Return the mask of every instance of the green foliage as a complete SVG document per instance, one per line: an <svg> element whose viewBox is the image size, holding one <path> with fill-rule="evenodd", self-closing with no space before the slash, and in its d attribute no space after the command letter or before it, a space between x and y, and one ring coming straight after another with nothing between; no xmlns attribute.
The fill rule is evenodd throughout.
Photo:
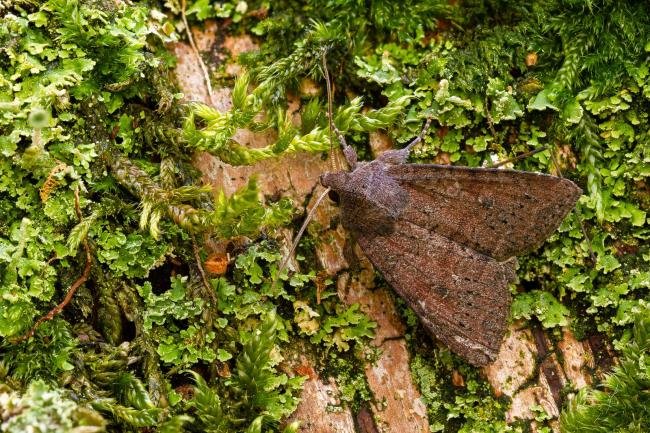
<svg viewBox="0 0 650 433"><path fill-rule="evenodd" d="M4 354L4 360L5 366L11 376L26 383L32 380L41 379L53 381L62 375L74 369L73 362L73 355L78 346L70 331L68 323L62 320L53 320L40 327L33 338L19 344L14 344L4 341L1 347Z"/></svg>
<svg viewBox="0 0 650 433"><path fill-rule="evenodd" d="M248 5L246 1L231 1L215 3L212 3L208 0L196 0L198 1L188 2L188 7L186 13L188 16L195 15L198 20L203 20L207 18L230 18L236 23L242 20L248 9Z"/></svg>
<svg viewBox="0 0 650 433"><path fill-rule="evenodd" d="M2 431L9 432L18 432L35 431L57 433L75 433L80 432L97 433L106 432L106 422L101 415L90 408L79 404L73 399L57 389L53 389L42 381L33 381L23 394L4 389L0 394L0 410L8 416L3 417Z"/></svg>
<svg viewBox="0 0 650 433"><path fill-rule="evenodd" d="M301 376L289 377L278 370L278 363L282 360L279 349L281 343L294 336L286 321L275 313L276 305L295 300L294 291L307 289L311 280L309 276L294 275L289 281L291 289L286 289L283 282L272 283L271 277L276 274L281 256L265 242L249 246L246 252L237 257L232 282L223 277L211 281L217 301L218 316L214 316L210 304L195 298L198 288L188 277L172 277L169 289L159 294L154 293L152 285L148 282L138 288L138 292L145 302L141 317L143 329L155 337L154 349L161 362L184 368L203 363L229 365L233 372L230 378L207 381L193 371L195 390L194 398L188 402L188 409L192 408L194 420L187 422L206 431L223 432L235 429L255 429L260 421L266 426L275 425L294 410L297 404L297 393L303 380ZM126 417L132 411L132 417L148 416L142 407L118 401L108 401L109 406L96 407L110 413L122 422L136 422ZM371 327L366 318L353 308L347 315L347 320L357 321ZM336 329L330 328L323 338L336 339ZM354 335L355 344L364 341L365 335ZM356 330L351 323L341 329ZM353 337L349 335L347 344L353 344Z"/></svg>
<svg viewBox="0 0 650 433"><path fill-rule="evenodd" d="M158 411L154 408L146 409L139 409L122 405L111 399L102 399L100 400L95 400L92 404L94 409L111 415L112 418L119 423L134 428L153 427L156 423L156 415Z"/></svg>
<svg viewBox="0 0 650 433"><path fill-rule="evenodd" d="M229 394L234 393L242 404L224 407L220 398L215 389L210 387L204 379L195 372L190 372L195 379L194 396L188 405L196 410L196 416L205 432L224 432L231 431L235 428L257 431L263 422L266 426L276 424L284 417L293 412L299 401L295 394L303 381L302 377L289 378L277 371L278 354L275 348L277 341L276 329L280 324L274 312L270 312L261 324L252 332L242 332L239 339L242 349L237 359L234 376L222 384Z"/></svg>
<svg viewBox="0 0 650 433"><path fill-rule="evenodd" d="M323 55L327 50L344 42L342 36L341 29L337 22L323 23L314 16L310 18L309 30L303 35L295 40L291 51L285 56L279 56L275 52L273 62L255 69L256 80L260 83L256 91L267 101L273 104L283 101L288 87L296 84L299 79L304 76L313 76L320 75L319 66ZM252 31L263 35L268 29L263 28L265 22ZM273 27L273 21L269 24Z"/></svg>
<svg viewBox="0 0 650 433"><path fill-rule="evenodd" d="M106 231L102 230L96 235L97 251L97 257L100 262L106 264L115 276L138 277L146 276L150 269L151 269L164 258L165 253L167 252L168 246L164 244L156 242L151 236L147 236L140 233L134 232L127 234L120 231Z"/></svg>
<svg viewBox="0 0 650 433"><path fill-rule="evenodd" d="M365 338L372 338L374 334L375 323L369 320L367 316L359 311L359 305L355 304L347 308L340 306L338 314L326 317L319 326L318 330L311 338L312 343L325 345L323 346L328 347L334 346L338 351L346 351L350 349L349 341L357 341L361 342Z"/></svg>
<svg viewBox="0 0 650 433"><path fill-rule="evenodd" d="M317 126L307 133L303 134L293 125L286 111L280 109L266 124L255 121L263 106L263 93L266 88L264 83L260 84L252 94L245 93L249 85L248 75L242 75L235 83L232 96L232 110L221 112L207 105L195 104L183 127L188 144L194 148L208 151L227 163L234 165L250 165L266 159L296 152L320 152L328 150L331 144L327 132L324 128L325 118L322 126ZM386 107L361 114L362 105L360 98L353 100L348 107L341 108L335 116L335 123L342 132L353 131L368 132L391 126L407 104L409 99L405 97L390 102ZM278 140L274 144L261 148L246 148L232 139L237 129L246 128L256 131L267 129L272 127L278 128ZM197 119L206 126L197 129Z"/></svg>
<svg viewBox="0 0 650 433"><path fill-rule="evenodd" d="M539 319L543 327L548 328L552 328L558 326L567 326L568 322L569 310L562 304L549 292L537 290L534 290L529 292L525 292L516 296L512 305L511 310L512 318L517 319L523 318L529 319L534 315Z"/></svg>
<svg viewBox="0 0 650 433"><path fill-rule="evenodd" d="M279 362L300 343L317 353L342 390L343 402L355 408L371 399L362 364L373 355L364 348L375 326L356 306L343 306L332 288L317 287L314 261L301 258L302 273L277 275L281 257L274 242L256 239L291 221L292 203L262 200L254 179L230 198L201 185L190 158L193 151L208 151L230 165L243 165L298 152L323 152L331 149L321 64L324 53L334 82L334 122L363 157L367 155L367 132L381 131L400 144L419 133L424 117L433 118L433 127L413 154L413 161L480 166L546 146L545 150L514 164L517 169L561 173L582 185L585 191L576 211L538 252L520 258L520 287L511 311L515 318L538 318L546 328L569 325L619 336L648 305L649 276L648 215L650 69L647 58L650 14L643 2L602 0L502 1L316 1L312 0L188 1L185 12L190 23L215 18L221 29L258 35L259 51L238 57L248 71L234 82L231 109L221 112L202 104L183 105L168 71L175 61L163 45L183 36L179 1L18 0L0 2L0 239L0 353L4 381L22 392L5 393L2 402L26 409L8 419L21 431L38 423L54 426L64 411L68 419L58 431L74 431L81 416L89 431L204 431L279 431L280 420L294 409L301 379L281 373ZM413 370L427 404L432 431L520 431L502 422L507 403L494 399L475 371L442 349L424 354L414 346ZM630 374L579 400L576 407L618 407L618 385L624 394L632 389L629 376L642 383L642 350L636 342L616 375ZM220 241L244 235L252 241L236 251L226 273L213 280L198 267L210 252L202 250L202 240ZM42 325L30 339L14 346L8 339L19 336L63 298L84 267L84 241L91 246L91 275L59 317ZM232 139L238 129L277 134L274 144L253 149ZM195 398L182 399L178 373L192 371ZM302 123L296 124L286 102L299 94ZM452 388L448 378L455 368L465 377L465 388ZM301 90L309 79L321 86L310 93Z"/></svg>
<svg viewBox="0 0 650 433"><path fill-rule="evenodd" d="M210 344L215 338L215 331L205 329L205 321L200 317L205 303L202 299L191 299L187 285L187 277L176 276L171 278L171 288L159 296L153 295L151 283L147 282L137 290L143 298L146 308L143 312L143 325L145 331L153 331L159 343L157 348L157 352L163 362L181 366L189 366L196 363L200 360L212 361L216 358L216 354Z"/></svg>
<svg viewBox="0 0 650 433"><path fill-rule="evenodd" d="M324 362L326 367L325 374L332 376L336 382L340 395L341 406L350 408L353 412L357 413L362 407L373 401L373 395L365 375L365 367L367 362L373 362L372 356L376 356L377 352L364 355L361 353L341 353L330 350ZM332 407L331 410L336 410L336 407Z"/></svg>
<svg viewBox="0 0 650 433"><path fill-rule="evenodd" d="M278 374L276 367L279 359L273 356L273 350L277 337L276 330L280 325L277 316L272 311L254 331L240 334L240 342L243 346L236 362L236 370L231 382L234 389L242 395L243 409L246 413L257 415L252 423L256 423L260 418L266 422L277 422L294 411L299 401L293 394L298 389L304 378L299 376L290 380L285 374Z"/></svg>
<svg viewBox="0 0 650 433"><path fill-rule="evenodd" d="M203 301L199 299L195 301L190 299L186 299L187 293L187 286L186 288L187 277L176 276L171 278L171 289L158 296L153 294L151 284L147 282L137 290L144 301L146 309L143 313L143 324L145 330L150 330L154 325L164 325L166 321L175 319L182 320L199 315L203 306Z"/></svg>
<svg viewBox="0 0 650 433"><path fill-rule="evenodd" d="M84 193L87 185L92 185L97 167L100 146L91 135L82 133L87 121L80 104L89 99L113 111L122 105L129 92L111 92L102 90L113 83L134 79L142 69L156 66L160 62L144 52L147 37L155 34L155 25L149 25L145 8L120 6L104 10L76 0L53 0L2 14L0 21L1 58L0 79L0 148L4 157L0 165L0 206L5 217L0 233L0 271L3 275L0 329L1 336L14 336L26 331L41 308L40 303L47 303L53 298L57 287L72 284L72 275L80 273L79 265L74 256L82 238L89 234L94 222L98 227L108 223L96 213L79 225L67 244L65 240L71 224L77 222L72 191L78 187ZM97 203L82 199L82 208L98 210ZM140 92L133 86L130 95Z"/></svg>
<svg viewBox="0 0 650 433"><path fill-rule="evenodd" d="M0 322L2 378L19 389L40 378L49 381L56 404L37 414L40 403L29 402L31 388L25 393L26 409L11 413L11 431L78 431L77 418L92 413L101 423L85 423L86 431L133 431L144 428L165 432L201 428L203 420L187 414L198 411L171 387L171 378L181 369L219 365L236 372L238 378L210 380L210 387L228 391L222 400L228 414L228 430L278 430L279 421L296 407L301 378L282 375L278 369L280 342L289 340L291 329L280 316L259 336L250 327L293 297L292 292L310 284L311 274L291 276L289 293L282 282L274 286L269 278L276 273L280 255L274 250L254 244L225 277L206 282L198 265L206 256L196 239L224 240L237 236L256 237L290 221L293 209L288 199L265 204L254 180L230 198L201 185L190 163L191 150L201 149L183 129L183 118L199 108L181 106L168 74L173 61L163 45L177 37L168 18L151 2L97 2L90 0L53 0L41 3L26 1L0 4L0 213ZM211 126L228 138L223 150L212 149L227 162L245 163L300 150L322 151L330 145L321 127L301 134L281 111L263 127L280 129L279 142L259 154L229 140L236 128L250 126L254 116L263 113L259 96L248 94L248 85L243 79L235 90L233 116ZM44 322L29 339L13 342L63 299L84 268L86 242L91 250L91 275L54 320ZM7 400L17 408L24 403L16 392ZM77 403L64 399L68 389L74 391ZM68 417L59 429L57 410ZM207 135L202 118L196 135Z"/></svg>
<svg viewBox="0 0 650 433"><path fill-rule="evenodd" d="M67 252L61 237L50 228L43 230L30 219L24 217L19 221L14 221L9 228L8 237L0 239L2 251L1 259L3 274L1 290L3 295L0 303L2 307L1 311L0 336L10 336L20 332L27 327L37 312L31 302L35 299L48 299L53 295L56 278L56 273L53 269L46 267L47 253L52 250L61 251L64 256Z"/></svg>
<svg viewBox="0 0 650 433"><path fill-rule="evenodd" d="M161 361L182 365L194 364L200 360L209 361L214 361L216 354L208 345L214 340L216 334L212 331L206 332L194 325L190 325L185 329L181 329L177 335L172 335L162 338L158 350Z"/></svg>
<svg viewBox="0 0 650 433"><path fill-rule="evenodd" d="M266 206L259 200L259 193L255 179L251 178L246 186L229 197L221 191L214 201L214 209L209 216L209 224L220 237L227 238L238 236L249 236L257 233L262 229L271 229L286 224L294 211L290 199L284 199Z"/></svg>
<svg viewBox="0 0 650 433"><path fill-rule="evenodd" d="M226 432L228 427L228 421L224 415L221 400L218 395L206 382L200 375L190 370L190 372L195 382L194 391L194 397L188 404L196 410L196 416L199 420L204 431L210 433L214 433Z"/></svg>
<svg viewBox="0 0 650 433"><path fill-rule="evenodd" d="M473 433L522 432L520 428L507 425L504 419L504 415L508 406L506 402L495 399L491 394L489 385L478 375L476 371L464 365L458 366L458 362L448 351L444 351L431 361L420 353L415 356L411 364L412 377L419 387L429 416L431 432L445 432L449 431ZM463 375L465 384L463 388L459 388L452 385L451 380L452 371L456 369L457 374Z"/></svg>
<svg viewBox="0 0 650 433"><path fill-rule="evenodd" d="M650 424L650 396L647 391L650 387L650 310L646 310L637 315L632 331L626 333L616 346L621 352L620 362L604 380L601 387L583 390L569 403L569 407L561 414L561 429L562 433L579 432L592 433L601 432L644 432Z"/></svg>

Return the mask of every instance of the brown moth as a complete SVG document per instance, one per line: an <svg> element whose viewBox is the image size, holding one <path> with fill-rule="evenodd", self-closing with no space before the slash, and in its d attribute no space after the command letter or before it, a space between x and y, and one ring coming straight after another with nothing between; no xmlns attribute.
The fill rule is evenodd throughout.
<svg viewBox="0 0 650 433"><path fill-rule="evenodd" d="M342 223L386 280L417 314L425 327L452 350L476 366L482 366L495 360L506 329L511 300L508 285L514 278L515 257L539 247L559 225L581 195L581 189L569 180L549 175L511 170L407 163L410 149L421 140L429 124L429 120L422 133L404 149L389 151L371 162L357 162L357 155L337 130L350 171L331 172L321 176L321 184L338 194Z"/></svg>

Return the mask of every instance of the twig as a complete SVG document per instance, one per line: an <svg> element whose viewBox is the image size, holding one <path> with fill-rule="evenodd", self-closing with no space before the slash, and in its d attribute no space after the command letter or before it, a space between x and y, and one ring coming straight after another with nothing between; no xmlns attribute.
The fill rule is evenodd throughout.
<svg viewBox="0 0 650 433"><path fill-rule="evenodd" d="M30 330L22 336L12 340L14 344L22 342L32 337L40 325L45 322L51 320L63 310L71 301L78 288L82 286L87 280L90 274L92 261L90 247L86 236L82 241L86 255L86 260L84 269L82 275L71 285L62 301L45 315L38 319ZM80 223L82 220L82 215L79 202L79 193L78 188L75 188L74 195L75 210Z"/></svg>
<svg viewBox="0 0 650 433"><path fill-rule="evenodd" d="M557 159L554 150L556 149L555 148L550 151L551 160L558 174L558 177L564 177L562 171L561 167L558 160Z"/></svg>
<svg viewBox="0 0 650 433"><path fill-rule="evenodd" d="M489 108L489 101L487 96L486 94L485 101L486 117L488 125L489 128L494 138L496 138L497 135L494 126L492 117Z"/></svg>
<svg viewBox="0 0 650 433"><path fill-rule="evenodd" d="M213 103L213 92L211 84L207 67L203 61L198 49L195 43L185 14L186 8L186 0L181 0L181 17L184 24L190 45L198 61L203 74L211 104Z"/></svg>

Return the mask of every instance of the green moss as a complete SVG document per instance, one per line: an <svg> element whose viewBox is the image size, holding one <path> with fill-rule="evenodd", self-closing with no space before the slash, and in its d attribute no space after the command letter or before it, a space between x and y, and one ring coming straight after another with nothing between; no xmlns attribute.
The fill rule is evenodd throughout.
<svg viewBox="0 0 650 433"><path fill-rule="evenodd" d="M489 384L473 369L466 366L448 353L440 353L433 360L422 351L416 354L411 364L412 376L419 387L425 404L427 408L431 431L444 432L522 432L521 427L506 425L505 420L505 413L509 406L509 399L498 399L492 396ZM463 377L463 386L453 386L452 381L452 372Z"/></svg>
<svg viewBox="0 0 650 433"><path fill-rule="evenodd" d="M174 60L163 44L181 38L180 2L75 0L0 2L0 257L0 327L3 380L17 389L40 377L52 383L49 392L72 410L63 389L74 390L80 408L91 400L116 432L158 425L158 431L198 430L212 424L214 431L278 431L278 420L293 409L300 381L279 372L284 347L307 340L342 390L344 402L356 410L371 398L362 367L373 325L355 306L343 306L332 288L325 287L317 304L318 277L309 239L302 247L304 273L278 276L278 245L257 237L289 223L294 205L285 200L271 203L260 198L254 181L231 197L211 198L191 163L191 152L205 149L229 164L247 164L297 151L326 152L330 147L324 98L302 95L303 124L295 126L287 113L286 98L307 78L322 83L321 59L324 52L335 82L335 124L368 159L368 132L382 130L399 145L417 134L425 117L434 118L434 126L413 154L413 162L439 161L479 166L546 146L545 150L515 163L517 169L563 173L586 190L575 211L539 251L521 258L512 317L537 319L550 330L569 324L580 338L601 331L612 339L630 330L634 316L647 308L650 287L648 233L650 156L648 142L649 68L647 59L650 15L642 2L555 0L522 4L511 1L388 1L187 1L186 15L192 24L212 17L231 34L246 32L259 38L260 50L238 58L250 71L234 82L233 108L223 114L201 104L183 105L170 77ZM412 313L406 313L415 376L425 398L433 431L524 431L527 426L502 424L507 402L494 399L476 371L443 349L423 351L430 343ZM209 256L196 241L244 235L252 240L219 277L205 281L196 263ZM31 339L16 346L7 339L22 335L61 300L84 268L86 239L93 257L90 278L56 319L42 325ZM249 149L232 141L234 131L241 128L277 131L278 140L267 148ZM465 378L465 387L453 388L448 378L455 369ZM180 398L189 385L198 390L196 399ZM11 401L35 394L31 388ZM191 380L183 368L200 373ZM74 193L79 192L78 216Z"/></svg>
<svg viewBox="0 0 650 433"><path fill-rule="evenodd" d="M33 381L22 395L14 391L4 390L0 394L0 407L8 416L4 417L2 427L4 431L11 432L28 431L36 429L54 433L71 433L79 431L86 431L98 433L106 431L106 421L101 415L90 408L79 404L59 390L51 388L42 381Z"/></svg>
<svg viewBox="0 0 650 433"><path fill-rule="evenodd" d="M639 432L646 430L650 422L649 399L647 391L650 381L647 373L650 368L648 361L648 354L650 350L650 309L635 316L635 324L631 332L626 332L618 344L621 354L620 362L604 380L601 389L584 389L571 401L561 417L561 429L563 433L576 432L604 432L608 431Z"/></svg>

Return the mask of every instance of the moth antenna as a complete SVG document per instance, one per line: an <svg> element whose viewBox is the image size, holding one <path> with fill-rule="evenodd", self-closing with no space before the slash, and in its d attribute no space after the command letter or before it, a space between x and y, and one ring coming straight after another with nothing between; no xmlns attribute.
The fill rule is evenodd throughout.
<svg viewBox="0 0 650 433"><path fill-rule="evenodd" d="M331 187L327 187L316 200L313 207L308 213L306 218L296 236L292 244L290 249L283 259L279 267L275 279L274 277L273 285L274 287L279 277L286 267L290 258L296 250L297 246L303 235L305 230L309 223L313 218L318 207L327 194L331 191Z"/></svg>
<svg viewBox="0 0 650 433"><path fill-rule="evenodd" d="M405 148L408 152L409 151L422 140L430 128L432 122L432 118L431 117L427 117L426 121L423 127L418 136L409 143Z"/></svg>
<svg viewBox="0 0 650 433"><path fill-rule="evenodd" d="M336 126L333 120L332 86L326 60L326 52L323 52L322 57L322 64L324 76L326 82L328 105L328 113L327 113L330 137L330 156L331 166L333 171L339 171L336 158L333 149L332 130L334 131L342 147L346 159L352 170L356 167L357 157L356 153L352 147L348 145L342 133Z"/></svg>
<svg viewBox="0 0 650 433"><path fill-rule="evenodd" d="M503 160L487 166L489 168L497 168L506 164L520 160L521 160L548 149L547 144L541 147L528 152L523 153L514 157ZM560 173L560 177L562 177Z"/></svg>
<svg viewBox="0 0 650 433"><path fill-rule="evenodd" d="M322 64L324 76L326 83L327 100L328 108L327 112L329 132L330 149L329 154L332 171L338 171L337 169L333 151L333 142L332 138L333 122L332 118L333 114L332 91L329 73L327 66L326 51L323 51L322 56Z"/></svg>

